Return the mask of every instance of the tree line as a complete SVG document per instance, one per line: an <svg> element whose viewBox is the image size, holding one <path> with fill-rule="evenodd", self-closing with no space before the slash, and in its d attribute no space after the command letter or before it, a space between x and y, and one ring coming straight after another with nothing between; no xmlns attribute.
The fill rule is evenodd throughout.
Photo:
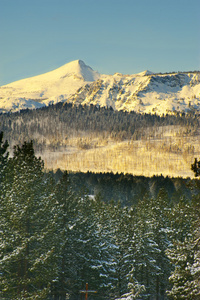
<svg viewBox="0 0 200 300"><path fill-rule="evenodd" d="M198 183L198 179L183 178L179 177L175 178L171 177L165 177L161 175L157 176L148 177L129 174L108 172L101 173L87 172L76 172L68 171L68 176L74 191L86 190L88 195L101 196L104 201L108 203L113 200L115 203L120 202L122 206L130 206L137 203L138 199L149 198L149 199L157 197L161 188L165 192L170 202L185 196L186 198L191 200L194 195L198 193L198 187L195 188L196 183ZM53 176L55 181L59 181L62 177L65 171L58 169L53 171L49 171ZM191 184L193 185L193 189L191 189Z"/></svg>
<svg viewBox="0 0 200 300"><path fill-rule="evenodd" d="M80 292L85 286L85 282L89 283L90 288L97 291L90 299L115 299L125 294L130 296L134 299L196 299L200 296L199 281L199 266L200 260L199 237L199 193L194 193L191 199L184 197L177 197L176 201L170 201L166 192L161 188L159 192L155 198L144 197L132 205L124 206L113 201L107 202L98 194L94 199L87 196L87 192L82 188L78 191L73 188L68 173L64 172L57 182L51 174L43 171L44 164L42 160L35 155L32 141L15 146L11 158L8 152L8 143L3 141L3 133L0 137L0 216L0 299L76 299L80 297ZM200 190L199 181L192 181L190 189Z"/></svg>

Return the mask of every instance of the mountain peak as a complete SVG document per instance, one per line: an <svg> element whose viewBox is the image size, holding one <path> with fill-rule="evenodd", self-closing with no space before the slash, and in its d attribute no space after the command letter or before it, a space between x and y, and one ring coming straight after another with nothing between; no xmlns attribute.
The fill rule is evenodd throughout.
<svg viewBox="0 0 200 300"><path fill-rule="evenodd" d="M63 65L62 67L61 65L61 68L67 66L65 67L75 68L79 66L84 66L82 67L86 66L85 62L82 60L78 59L73 61L72 61Z"/></svg>
<svg viewBox="0 0 200 300"><path fill-rule="evenodd" d="M0 110L19 110L21 105L14 105L18 102L23 104L22 109L27 105L23 103L22 98L28 101L43 102L43 104L54 103L61 101L68 98L76 92L79 88L84 86L85 84L89 84L99 79L101 75L90 67L86 65L81 59L75 60L49 72L45 73L32 77L13 82L5 86L1 93L0 106Z"/></svg>
<svg viewBox="0 0 200 300"><path fill-rule="evenodd" d="M138 73L138 75L145 76L149 75L153 75L154 73L148 70L145 70L145 71Z"/></svg>
<svg viewBox="0 0 200 300"><path fill-rule="evenodd" d="M78 62L79 65L82 66L86 66L86 64L84 63L85 62L79 59Z"/></svg>
<svg viewBox="0 0 200 300"><path fill-rule="evenodd" d="M83 60L78 59L70 62L62 66L56 70L51 72L59 71L58 72L60 73L60 77L62 78L73 75L77 76L79 78L84 79L82 80L91 82L97 80L100 76L100 74L92 69L92 68L85 64Z"/></svg>

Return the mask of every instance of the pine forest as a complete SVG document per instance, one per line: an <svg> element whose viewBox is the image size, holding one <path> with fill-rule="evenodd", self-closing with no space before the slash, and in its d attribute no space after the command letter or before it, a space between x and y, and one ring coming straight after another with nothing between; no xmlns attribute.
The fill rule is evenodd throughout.
<svg viewBox="0 0 200 300"><path fill-rule="evenodd" d="M0 269L0 300L11 300L66 300L89 299L104 300L135 299L142 300L191 299L200 300L200 180L200 167L198 142L200 123L199 115L194 113L163 116L116 112L108 108L73 106L69 104L58 104L36 110L28 110L0 115ZM155 148L157 152L177 154L177 161L187 164L192 177L134 174L134 170L127 172L119 165L111 171L105 168L107 160L103 163L101 156L95 160L100 169L88 168L86 162L83 168L77 163L85 152L92 149L101 149L110 142L126 142L130 151L137 152L131 144L139 141L145 144L146 149ZM71 151L71 164L65 164L66 168L47 168L48 151L58 152L64 149ZM173 138L167 142L162 139L169 128L174 132L180 143L173 144ZM74 146L81 151L72 156ZM179 141L185 136L185 144ZM161 140L156 145L155 138ZM74 162L76 169L71 167ZM89 291L85 290L88 284Z"/></svg>

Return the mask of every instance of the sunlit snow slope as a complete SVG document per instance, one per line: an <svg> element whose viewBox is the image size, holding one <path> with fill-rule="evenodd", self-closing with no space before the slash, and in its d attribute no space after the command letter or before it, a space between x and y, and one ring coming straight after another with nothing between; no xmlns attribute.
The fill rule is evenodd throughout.
<svg viewBox="0 0 200 300"><path fill-rule="evenodd" d="M186 112L190 110L200 110L200 73L184 73L162 74L153 74L147 71L134 75L128 75L116 74L112 76L102 75L100 79L89 85L86 85L80 89L77 93L71 96L67 101L76 104L91 104L103 106L112 106L115 110L134 111L144 113L156 113L162 115L162 114L171 113L175 111L182 111Z"/></svg>
<svg viewBox="0 0 200 300"><path fill-rule="evenodd" d="M20 109L29 108L36 108L53 103L63 101L63 99L66 99L77 91L77 89L83 86L87 83L97 80L100 76L97 72L94 71L81 60L77 60L69 63L57 69L47 73L33 77L14 82L4 86L0 87L0 109L3 111L8 111L10 110L15 111Z"/></svg>
<svg viewBox="0 0 200 300"><path fill-rule="evenodd" d="M37 108L52 103L56 103L62 101L70 102L76 105L79 104L106 106L111 107L116 110L133 111L144 113L156 113L160 115L177 111L185 112L193 110L200 111L200 72L190 72L163 74L155 74L149 71L145 71L134 75L123 75L119 73L112 75L100 75L98 72L94 71L81 60L76 60L48 73L14 82L0 88L0 111L15 111L25 108Z"/></svg>

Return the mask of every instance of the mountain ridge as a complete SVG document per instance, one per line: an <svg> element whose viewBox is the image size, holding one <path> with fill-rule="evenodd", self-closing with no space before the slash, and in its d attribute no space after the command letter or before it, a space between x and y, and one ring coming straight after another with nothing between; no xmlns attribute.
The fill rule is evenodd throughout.
<svg viewBox="0 0 200 300"><path fill-rule="evenodd" d="M50 104L54 104L60 102L67 102L76 105L80 104L84 105L111 106L113 109L127 111L135 111L141 113L156 113L160 115L169 113L180 112L185 112L193 110L200 111L200 72L190 72L154 73L148 70L132 75L125 75L118 73L111 75L100 74L82 61L79 59L68 63L52 71L39 75L14 82L0 87L0 112L17 111L28 108L39 108Z"/></svg>

